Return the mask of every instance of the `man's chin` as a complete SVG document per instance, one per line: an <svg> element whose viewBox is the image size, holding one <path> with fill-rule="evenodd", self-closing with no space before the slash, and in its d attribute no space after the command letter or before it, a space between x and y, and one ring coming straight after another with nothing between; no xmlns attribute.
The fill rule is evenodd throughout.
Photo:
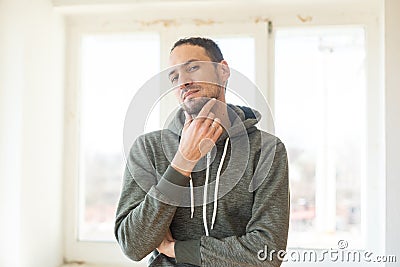
<svg viewBox="0 0 400 267"><path fill-rule="evenodd" d="M184 110L191 115L196 115L200 112L203 107L210 99L211 98L203 97L199 97L195 98L192 98L185 100L182 104Z"/></svg>

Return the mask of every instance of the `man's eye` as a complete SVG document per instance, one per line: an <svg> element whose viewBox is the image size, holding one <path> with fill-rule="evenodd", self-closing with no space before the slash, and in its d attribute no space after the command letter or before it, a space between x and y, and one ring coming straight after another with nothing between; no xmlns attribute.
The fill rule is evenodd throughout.
<svg viewBox="0 0 400 267"><path fill-rule="evenodd" d="M197 65L192 65L194 66L189 66L188 71L188 72L192 72L198 70L199 68L199 66Z"/></svg>
<svg viewBox="0 0 400 267"><path fill-rule="evenodd" d="M170 80L172 84L176 83L178 79L178 77L177 76L173 76L173 78L172 76Z"/></svg>

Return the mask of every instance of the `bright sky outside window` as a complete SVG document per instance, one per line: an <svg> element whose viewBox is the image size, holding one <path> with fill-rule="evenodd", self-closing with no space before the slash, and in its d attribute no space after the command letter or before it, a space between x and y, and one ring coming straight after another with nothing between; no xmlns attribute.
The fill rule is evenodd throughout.
<svg viewBox="0 0 400 267"><path fill-rule="evenodd" d="M80 157L79 212L79 240L104 241L114 241L113 231L116 205L118 200L125 163L122 138L123 134L123 125L127 108L137 89L141 87L144 82L160 70L159 38L158 34L113 34L111 35L90 35L83 38L82 45L81 99L80 108ZM158 119L156 115L151 123L158 124Z"/></svg>
<svg viewBox="0 0 400 267"><path fill-rule="evenodd" d="M255 49L254 38L248 37L242 36L244 37L219 37L213 38L219 46L222 52L230 67L244 75L248 78L254 83L255 81ZM247 96L238 96L228 90L226 97L228 103L247 106L247 104L242 101L241 97L249 97ZM228 83L228 89L229 87L229 81Z"/></svg>
<svg viewBox="0 0 400 267"><path fill-rule="evenodd" d="M360 28L320 28L316 29L298 29L278 30L276 35L275 52L276 67L275 72L275 123L277 135L286 143L289 155L291 195L291 220L288 247L321 248L332 247L341 239L347 240L352 247L362 248L362 230L361 213L364 207L361 201L361 184L364 180L366 133L366 116L365 49L364 30Z"/></svg>

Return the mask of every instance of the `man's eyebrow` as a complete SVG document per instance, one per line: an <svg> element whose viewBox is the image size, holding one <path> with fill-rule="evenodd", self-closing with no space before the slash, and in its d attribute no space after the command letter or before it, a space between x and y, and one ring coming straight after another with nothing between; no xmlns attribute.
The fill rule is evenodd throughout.
<svg viewBox="0 0 400 267"><path fill-rule="evenodd" d="M187 61L184 63L178 64L184 66L185 66L191 63L191 62L200 61L201 61L201 60L193 58L194 59L191 59ZM173 70L168 73L168 77L169 77L176 72L176 68L173 69Z"/></svg>

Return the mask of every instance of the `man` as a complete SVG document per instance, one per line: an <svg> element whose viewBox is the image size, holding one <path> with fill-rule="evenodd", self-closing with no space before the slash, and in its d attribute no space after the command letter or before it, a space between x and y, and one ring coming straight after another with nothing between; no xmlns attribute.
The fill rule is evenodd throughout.
<svg viewBox="0 0 400 267"><path fill-rule="evenodd" d="M262 261L259 256L260 250L278 251L286 249L289 215L289 195L287 157L285 147L279 139L257 129L255 125L260 117L258 112L249 108L226 104L225 93L230 70L219 48L212 40L204 38L180 39L171 49L169 77L181 106L170 125L167 129L142 135L135 141L128 157L122 192L117 211L115 235L124 253L137 262L152 252L148 266L279 266L282 262L275 256Z"/></svg>

